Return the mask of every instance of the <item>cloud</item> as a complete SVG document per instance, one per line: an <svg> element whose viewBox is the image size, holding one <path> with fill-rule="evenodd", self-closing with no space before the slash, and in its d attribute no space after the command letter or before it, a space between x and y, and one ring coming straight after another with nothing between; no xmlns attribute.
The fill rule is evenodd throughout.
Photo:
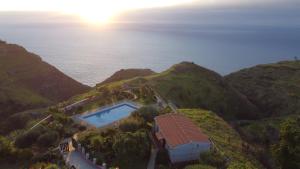
<svg viewBox="0 0 300 169"><path fill-rule="evenodd" d="M155 23L172 23L200 25L232 25L277 26L283 27L286 26L294 26L296 27L300 26L300 2L293 0L287 0L283 1L279 0L267 0L263 2L258 2L252 1L249 3L244 0L216 0L213 2L218 2L224 5L203 6L196 3L192 6L185 6L163 9L165 8L158 9L140 10L124 14L117 19L119 22L152 24Z"/></svg>

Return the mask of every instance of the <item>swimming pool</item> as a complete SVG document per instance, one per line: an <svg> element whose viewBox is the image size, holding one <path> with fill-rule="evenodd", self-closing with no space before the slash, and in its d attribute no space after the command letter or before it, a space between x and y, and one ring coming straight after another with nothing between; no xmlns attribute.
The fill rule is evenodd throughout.
<svg viewBox="0 0 300 169"><path fill-rule="evenodd" d="M80 116L79 118L90 125L97 127L97 128L105 126L121 119L127 117L133 112L139 108L139 106L133 103L129 102L123 102L116 105L111 106L91 113Z"/></svg>

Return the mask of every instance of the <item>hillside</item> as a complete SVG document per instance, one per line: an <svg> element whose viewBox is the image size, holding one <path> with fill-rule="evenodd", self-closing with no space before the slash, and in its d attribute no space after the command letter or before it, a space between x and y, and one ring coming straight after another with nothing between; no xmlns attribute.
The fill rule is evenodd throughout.
<svg viewBox="0 0 300 169"><path fill-rule="evenodd" d="M155 74L155 72L149 69L122 69L116 72L111 76L99 84L100 85L106 84L108 83L115 82L123 80L125 80L137 77L142 77L151 75Z"/></svg>
<svg viewBox="0 0 300 169"><path fill-rule="evenodd" d="M39 107L62 101L71 97L71 96L85 92L90 87L83 85L67 76L54 67L45 62L38 56L27 51L23 47L12 44L8 44L0 40L0 115L8 115L16 112L25 110L26 109Z"/></svg>
<svg viewBox="0 0 300 169"><path fill-rule="evenodd" d="M222 76L210 70L204 68L200 66L193 63L186 62L182 62L173 66L169 69L159 74L148 77L148 84L154 88L160 95L166 99L171 101L180 108L201 108L214 111L223 117L230 119L252 119L257 118L259 112L256 107L252 104L242 95L231 87L228 83L223 80Z"/></svg>
<svg viewBox="0 0 300 169"><path fill-rule="evenodd" d="M265 117L287 115L296 113L300 113L300 61L286 61L272 64L260 65L253 67L241 70L237 72L231 74L225 77L226 81L236 88L240 92L247 96L250 101L257 106L263 112Z"/></svg>
<svg viewBox="0 0 300 169"><path fill-rule="evenodd" d="M182 113L194 121L210 138L214 144L214 147L218 153L222 155L224 158L229 160L228 166L230 169L234 165L241 164L245 165L247 169L263 168L255 158L250 152L251 148L247 149L246 150L244 145L248 144L242 140L240 136L229 124L212 112L200 109L179 109L179 112ZM195 165L186 168L201 168L202 165Z"/></svg>
<svg viewBox="0 0 300 169"><path fill-rule="evenodd" d="M260 113L256 106L249 102L245 96L241 94L233 88L224 80L222 76L212 71L190 62L183 62L173 66L167 70L163 72L148 76L136 78L128 80L119 81L105 85L96 86L100 88L105 86L113 90L121 87L125 84L128 86L136 87L149 86L162 97L167 101L171 101L175 105L180 108L201 108L213 111L227 119L257 119Z"/></svg>

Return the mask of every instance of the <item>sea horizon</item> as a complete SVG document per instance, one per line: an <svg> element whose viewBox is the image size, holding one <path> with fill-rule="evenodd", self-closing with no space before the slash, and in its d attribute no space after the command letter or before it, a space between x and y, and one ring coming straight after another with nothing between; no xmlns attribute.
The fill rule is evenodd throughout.
<svg viewBox="0 0 300 169"><path fill-rule="evenodd" d="M297 27L274 27L266 25L245 25L215 24L175 23L170 22L164 23L155 22L119 23L113 24L107 29L99 27L90 27L81 23L43 21L38 20L34 23L21 22L19 17L10 20L0 21L0 39L5 41L23 46L29 51L38 55L45 61L53 65L66 74L78 81L89 86L93 86L109 77L115 72L121 69L134 68L148 68L158 72L165 70L174 64L184 61L190 61L217 72L222 75L228 74L250 66L275 62L286 60L291 60L300 53L299 45L300 43L300 29Z"/></svg>

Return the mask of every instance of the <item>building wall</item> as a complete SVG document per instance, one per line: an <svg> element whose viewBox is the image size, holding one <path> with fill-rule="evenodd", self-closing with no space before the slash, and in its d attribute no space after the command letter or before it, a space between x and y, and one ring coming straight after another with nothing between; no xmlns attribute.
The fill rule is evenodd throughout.
<svg viewBox="0 0 300 169"><path fill-rule="evenodd" d="M201 151L202 152L207 151L210 149L211 143L209 142L192 142L187 144L176 146L178 147L170 148L167 144L165 148L167 149L169 153L169 157L172 163L176 163L180 162L198 160L200 156Z"/></svg>

